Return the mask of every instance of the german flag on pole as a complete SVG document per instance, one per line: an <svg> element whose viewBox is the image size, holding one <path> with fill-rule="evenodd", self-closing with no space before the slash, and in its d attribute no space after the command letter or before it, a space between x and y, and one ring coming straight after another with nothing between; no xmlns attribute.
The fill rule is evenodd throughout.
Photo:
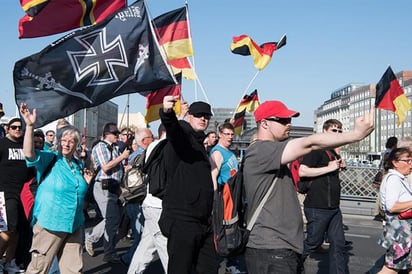
<svg viewBox="0 0 412 274"><path fill-rule="evenodd" d="M45 4L40 11L33 10L34 16L32 17L27 14L19 20L19 38L31 38L51 35L67 31L89 25L93 25L101 22L115 12L126 6L126 0L63 0L50 1ZM30 6L34 7L35 3L40 1L30 0L21 2L24 10L30 11ZM131 10L131 13L136 12Z"/></svg>
<svg viewBox="0 0 412 274"><path fill-rule="evenodd" d="M255 90L249 95L245 95L240 102L236 110L236 113L238 113L246 109L247 112L251 112L255 110L259 105L259 102L257 90Z"/></svg>
<svg viewBox="0 0 412 274"><path fill-rule="evenodd" d="M188 80L196 80L196 75L194 71L191 66L187 57L179 59L169 60L167 62L171 67L174 75L176 75L180 73L182 73L182 77L183 77Z"/></svg>
<svg viewBox="0 0 412 274"><path fill-rule="evenodd" d="M231 45L231 51L235 54L243 55L245 56L252 55L254 61L254 65L257 69L262 70L268 65L270 61L275 50L279 49L285 45L286 45L286 35L283 35L279 42L268 42L261 45L257 45L248 35L242 35L237 37L233 37L233 42Z"/></svg>
<svg viewBox="0 0 412 274"><path fill-rule="evenodd" d="M376 108L388 110L394 112L398 118L397 121L398 126L405 120L407 111L411 109L411 105L390 66L389 66L376 86L376 93L375 106Z"/></svg>
<svg viewBox="0 0 412 274"><path fill-rule="evenodd" d="M190 34L190 30L187 18L187 10L186 5L185 7L177 9L161 15L153 19L153 23L158 40L161 46L165 51L167 59L170 60L178 59L194 55L193 51L192 42Z"/></svg>
<svg viewBox="0 0 412 274"><path fill-rule="evenodd" d="M243 111L239 112L236 113L234 117L234 124L233 122L234 129L234 133L235 135L239 135L242 133L244 121L245 119L246 109L243 109Z"/></svg>
<svg viewBox="0 0 412 274"><path fill-rule="evenodd" d="M179 100L176 103L174 109L175 113L178 115L180 114L181 92L181 75L178 75L176 78L179 84L175 85L168 86L160 89L154 92L150 93L146 96L147 100L146 109L146 113L145 117L146 123L149 123L160 119L159 112L163 105L163 98L168 95L179 96Z"/></svg>

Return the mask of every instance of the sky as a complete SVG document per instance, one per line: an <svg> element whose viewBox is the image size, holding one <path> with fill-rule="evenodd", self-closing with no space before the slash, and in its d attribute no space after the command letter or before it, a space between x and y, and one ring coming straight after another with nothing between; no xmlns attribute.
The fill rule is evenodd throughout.
<svg viewBox="0 0 412 274"><path fill-rule="evenodd" d="M189 14L195 56L194 63L199 82L183 81L182 97L190 103L197 100L207 101L214 107L236 107L243 94L257 89L261 103L267 100L279 100L285 103L289 108L300 112L301 116L293 120L293 126L313 126L314 111L330 98L332 92L350 83L376 84L390 64L395 73L405 70L412 70L412 48L411 19L412 1L404 0L389 1L383 0L257 0L253 1L237 0L188 0ZM7 116L15 116L16 110L12 73L15 62L25 57L36 53L67 33L40 38L18 40L18 20L25 15L17 0L4 2L0 22L1 45L0 58L0 101ZM275 52L269 65L259 73L248 89L247 88L257 71L250 56L234 55L230 50L232 36L248 35L258 44L269 42L277 42L283 34L287 34L287 45ZM152 18L169 11L183 6L185 2L181 0L147 0L147 5ZM130 112L145 112L146 99L138 94L130 94ZM119 105L120 114L125 110L127 96L121 96L111 100Z"/></svg>

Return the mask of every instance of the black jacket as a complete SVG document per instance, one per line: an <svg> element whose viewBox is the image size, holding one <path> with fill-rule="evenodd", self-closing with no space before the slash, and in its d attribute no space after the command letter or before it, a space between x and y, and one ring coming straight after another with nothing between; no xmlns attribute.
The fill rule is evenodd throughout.
<svg viewBox="0 0 412 274"><path fill-rule="evenodd" d="M304 204L305 207L315 208L330 209L334 209L339 207L340 203L340 193L341 189L339 175L339 171L335 171L317 177L311 178L302 178L302 180L307 180L311 181L310 186L305 199ZM330 156L324 151L314 151L305 156L304 157L301 164L314 168L319 167L323 167L328 165L329 161L339 159L339 155L334 152L333 150L329 150Z"/></svg>
<svg viewBox="0 0 412 274"><path fill-rule="evenodd" d="M162 204L163 208L163 214L171 218L175 218L190 221L195 220L205 224L209 222L212 210L213 196L213 185L211 175L211 167L203 143L205 136L204 132L195 132L187 122L183 121L178 121L174 112L165 113L160 109L160 114L161 120L166 129L168 143L165 148L164 155L166 162L166 166L167 174L172 174L168 179L168 183Z"/></svg>

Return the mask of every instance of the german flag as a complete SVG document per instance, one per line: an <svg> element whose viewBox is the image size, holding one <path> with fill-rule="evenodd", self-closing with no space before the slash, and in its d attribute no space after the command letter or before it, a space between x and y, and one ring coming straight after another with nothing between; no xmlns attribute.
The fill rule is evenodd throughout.
<svg viewBox="0 0 412 274"><path fill-rule="evenodd" d="M233 125L234 127L234 131L235 135L239 135L242 133L244 121L245 119L246 109L242 110L244 111L238 112L236 113L234 117L234 121Z"/></svg>
<svg viewBox="0 0 412 274"><path fill-rule="evenodd" d="M165 51L167 59L168 60L180 59L189 56L193 56L193 51L192 42L190 34L190 30L187 18L187 10L186 5L185 7L177 9L161 15L153 19L153 23L155 30L156 35L158 39L159 43Z"/></svg>
<svg viewBox="0 0 412 274"><path fill-rule="evenodd" d="M89 25L94 25L99 23L118 10L126 6L126 0L80 0L51 0L33 17L27 14L19 20L19 38L31 38L51 35L71 30L77 28ZM24 1L29 6L23 6L23 9L29 10L30 2L32 7L36 1Z"/></svg>
<svg viewBox="0 0 412 274"><path fill-rule="evenodd" d="M376 93L375 106L376 108L388 110L394 112L398 118L397 121L398 126L405 120L407 111L411 109L411 105L390 66L389 66L376 86Z"/></svg>
<svg viewBox="0 0 412 274"><path fill-rule="evenodd" d="M174 75L176 75L180 73L182 73L182 77L183 77L188 80L196 80L196 75L194 71L191 66L187 57L179 59L169 60L167 62L171 67Z"/></svg>
<svg viewBox="0 0 412 274"><path fill-rule="evenodd" d="M32 17L38 14L50 1L48 0L20 0L20 5L21 3L22 8L26 13L27 14Z"/></svg>
<svg viewBox="0 0 412 274"><path fill-rule="evenodd" d="M174 109L175 113L178 115L180 114L181 94L181 75L177 75L176 79L179 84L175 85L167 86L169 87L162 88L154 92L150 93L146 96L147 100L146 109L146 113L145 117L146 123L149 123L160 119L159 112L163 105L163 98L168 95L179 96L179 100L176 103Z"/></svg>
<svg viewBox="0 0 412 274"><path fill-rule="evenodd" d="M257 69L262 70L268 65L270 61L275 50L279 49L285 45L286 45L286 35L283 35L279 42L268 42L258 46L248 35L242 35L237 37L233 37L233 42L231 45L231 51L235 54L243 55L245 56L252 55L254 61L254 65Z"/></svg>
<svg viewBox="0 0 412 274"><path fill-rule="evenodd" d="M236 113L238 113L246 109L247 112L251 112L255 110L259 105L259 102L257 90L255 90L249 95L245 95L240 102L236 110Z"/></svg>

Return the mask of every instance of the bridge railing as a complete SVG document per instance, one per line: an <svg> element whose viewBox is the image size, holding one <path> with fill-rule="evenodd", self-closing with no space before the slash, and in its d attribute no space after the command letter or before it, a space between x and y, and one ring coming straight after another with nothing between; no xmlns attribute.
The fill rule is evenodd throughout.
<svg viewBox="0 0 412 274"><path fill-rule="evenodd" d="M375 201L378 191L372 184L374 178L379 169L375 167L366 167L348 166L347 168L339 173L340 178L341 182L341 199L347 200L364 201Z"/></svg>

